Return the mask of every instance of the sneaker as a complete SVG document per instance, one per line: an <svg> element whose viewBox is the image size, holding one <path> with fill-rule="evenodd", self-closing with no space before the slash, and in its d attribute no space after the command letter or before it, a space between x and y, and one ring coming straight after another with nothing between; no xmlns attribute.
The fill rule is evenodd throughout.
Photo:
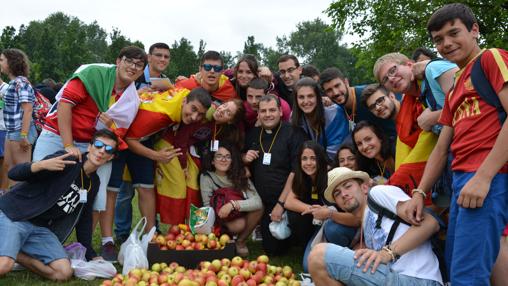
<svg viewBox="0 0 508 286"><path fill-rule="evenodd" d="M236 254L240 256L241 257L245 258L249 255L249 251L248 247L247 247L245 242L236 241L235 245L236 247Z"/></svg>
<svg viewBox="0 0 508 286"><path fill-rule="evenodd" d="M112 242L107 242L107 243L101 246L101 255L103 258L105 260L113 263L117 262L117 258L118 254L114 243Z"/></svg>
<svg viewBox="0 0 508 286"><path fill-rule="evenodd" d="M12 271L19 271L26 270L26 268L20 264L16 262L15 264L14 262L14 265L12 269Z"/></svg>
<svg viewBox="0 0 508 286"><path fill-rule="evenodd" d="M116 243L119 247L128 239L129 235L128 234L126 235L117 235L116 238L115 243L116 241Z"/></svg>
<svg viewBox="0 0 508 286"><path fill-rule="evenodd" d="M255 241L262 241L261 228L259 224L254 230L252 234L252 240Z"/></svg>

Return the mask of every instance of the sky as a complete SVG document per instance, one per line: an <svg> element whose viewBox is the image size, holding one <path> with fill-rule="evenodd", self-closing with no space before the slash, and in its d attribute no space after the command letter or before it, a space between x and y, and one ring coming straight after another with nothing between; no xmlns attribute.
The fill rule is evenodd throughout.
<svg viewBox="0 0 508 286"><path fill-rule="evenodd" d="M22 23L26 25L32 20L42 20L52 13L60 11L68 15L76 17L87 24L97 21L99 25L109 33L115 27L119 29L123 35L133 40L139 40L147 47L156 42L165 42L170 45L184 37L190 40L197 52L200 38L205 40L207 50L230 51L234 56L237 51L242 51L244 43L249 35L254 35L256 43L261 43L265 46L275 47L277 36L288 35L297 29L296 25L303 21L310 21L318 17L327 23L332 22L323 12L333 0L252 0L222 1L188 0L179 1L167 0L146 0L142 1L124 0L117 1L105 0L43 0L16 0L16 9L0 9L0 30L7 26L14 26L17 30Z"/></svg>

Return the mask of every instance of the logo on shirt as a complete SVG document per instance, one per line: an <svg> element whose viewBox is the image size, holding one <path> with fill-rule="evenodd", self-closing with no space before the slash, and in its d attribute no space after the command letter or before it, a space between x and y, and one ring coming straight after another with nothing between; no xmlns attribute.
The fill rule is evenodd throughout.
<svg viewBox="0 0 508 286"><path fill-rule="evenodd" d="M480 115L481 113L478 98L478 96L472 96L468 97L464 97L466 98L464 100L456 110L453 117L452 125L455 126L460 120L471 117Z"/></svg>
<svg viewBox="0 0 508 286"><path fill-rule="evenodd" d="M71 190L69 191L65 194L60 197L56 204L64 213L69 214L73 212L75 210L79 203L79 188L74 182L71 186Z"/></svg>

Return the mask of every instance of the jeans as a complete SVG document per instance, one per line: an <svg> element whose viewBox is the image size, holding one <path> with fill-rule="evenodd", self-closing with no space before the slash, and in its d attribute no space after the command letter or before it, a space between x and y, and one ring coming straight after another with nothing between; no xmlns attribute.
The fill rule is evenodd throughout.
<svg viewBox="0 0 508 286"><path fill-rule="evenodd" d="M127 238L130 234L132 222L132 200L134 196L134 188L130 182L123 181L120 187L120 190L117 197L115 208L115 216L114 220L115 224L115 234L117 238L122 237Z"/></svg>

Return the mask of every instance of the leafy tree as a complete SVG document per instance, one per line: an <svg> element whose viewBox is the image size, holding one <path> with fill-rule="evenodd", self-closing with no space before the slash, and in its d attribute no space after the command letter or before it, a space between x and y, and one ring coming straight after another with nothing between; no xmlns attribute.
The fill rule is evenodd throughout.
<svg viewBox="0 0 508 286"><path fill-rule="evenodd" d="M311 21L305 21L297 24L297 30L293 32L288 36L283 36L277 39L277 45L280 52L291 53L297 56L303 60L301 64L313 64L320 70L334 66L342 70L353 84L358 84L370 81L370 75L363 70L355 68L356 59L349 49L341 45L340 42L342 35L339 31L331 28L319 18L318 18Z"/></svg>
<svg viewBox="0 0 508 286"><path fill-rule="evenodd" d="M257 60L261 59L261 55L264 49L264 48L263 44L255 42L255 37L253 36L248 36L247 40L244 44L243 54L251 54L255 56Z"/></svg>
<svg viewBox="0 0 508 286"><path fill-rule="evenodd" d="M426 30L426 24L432 13L440 7L447 3L456 2L443 0L429 1L399 0L335 0L329 7L326 12L333 21L333 26L352 35L358 36L362 39L354 44L355 54L358 58L357 66L372 67L376 59L384 54L395 51L410 55L415 48L422 46L432 46ZM506 0L476 1L467 0L462 2L471 7L478 20L482 36L480 40L481 44L490 47L508 47L508 5Z"/></svg>
<svg viewBox="0 0 508 286"><path fill-rule="evenodd" d="M182 75L187 77L196 72L198 68L197 64L198 60L197 56L193 49L191 42L187 39L182 37L179 42L177 41L174 42L171 47L171 60L169 65L167 69L167 74L170 78L174 79L178 76Z"/></svg>
<svg viewBox="0 0 508 286"><path fill-rule="evenodd" d="M106 59L107 63L115 63L116 59L122 48L130 45L134 45L140 47L140 48L144 48L143 44L139 41L131 42L131 40L122 35L119 29L115 27L110 35L111 43L108 47L108 50Z"/></svg>
<svg viewBox="0 0 508 286"><path fill-rule="evenodd" d="M229 68L235 65L235 57L230 53L232 52L225 51L221 51L218 53L220 53L223 59L224 65L227 68Z"/></svg>
<svg viewBox="0 0 508 286"><path fill-rule="evenodd" d="M195 64L199 65L199 62L206 51L206 42L203 41L205 40L200 39L199 46L197 54L197 63Z"/></svg>

